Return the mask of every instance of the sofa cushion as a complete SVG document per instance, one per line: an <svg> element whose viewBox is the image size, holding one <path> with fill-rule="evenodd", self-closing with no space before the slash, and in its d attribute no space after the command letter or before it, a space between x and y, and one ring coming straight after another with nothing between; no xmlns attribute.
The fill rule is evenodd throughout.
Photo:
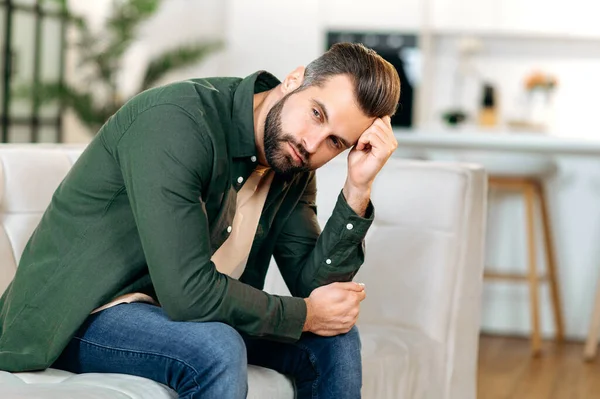
<svg viewBox="0 0 600 399"><path fill-rule="evenodd" d="M66 398L95 399L177 399L176 393L162 384L143 378L129 375L117 374L103 374L91 373L78 375L55 369L49 369L39 372L10 373L0 372L0 396L15 399L61 399Z"/></svg>
<svg viewBox="0 0 600 399"><path fill-rule="evenodd" d="M14 399L140 399L177 399L177 393L166 386L145 378L121 374L96 373L74 374L65 371L53 369L37 372L9 373L0 371L0 397ZM249 399L278 398L285 399L294 397L294 390L292 380L272 370L250 365L249 370Z"/></svg>
<svg viewBox="0 0 600 399"><path fill-rule="evenodd" d="M443 352L443 346L418 331L400 327L359 324L362 344L363 372L363 398L408 398L421 399L441 397L439 392ZM96 373L76 374L54 369L49 369L44 371L17 373L0 372L0 397L15 399L106 399L177 399L176 393L166 386L144 378L121 374ZM285 399L294 397L293 380L272 370L255 366L249 366L249 399L278 398Z"/></svg>

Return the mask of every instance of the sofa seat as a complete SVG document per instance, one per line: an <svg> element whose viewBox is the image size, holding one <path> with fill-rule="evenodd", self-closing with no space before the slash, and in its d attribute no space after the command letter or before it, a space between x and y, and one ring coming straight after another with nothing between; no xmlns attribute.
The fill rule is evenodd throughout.
<svg viewBox="0 0 600 399"><path fill-rule="evenodd" d="M363 397L368 398L436 398L438 393L433 391L439 384L439 356L442 352L442 346L420 332L400 327L368 325L360 325L364 374L363 379ZM48 369L44 371L15 373L0 372L0 381L3 397L14 399L59 399L68 398L91 399L177 399L176 393L166 386L144 378L121 374L100 374L96 373L76 374L54 369ZM248 398L255 399L278 398L285 399L294 397L293 385L291 380L283 375L271 370L255 366L249 366L249 391Z"/></svg>
<svg viewBox="0 0 600 399"><path fill-rule="evenodd" d="M11 373L0 371L1 398L10 399L63 399L67 398L88 399L177 399L177 393L166 386L151 380L135 376L120 374L95 373L75 374L55 369L48 369L44 371L33 372ZM250 365L249 370L249 399L282 398L280 399L294 398L294 391L292 381L288 378L272 370Z"/></svg>

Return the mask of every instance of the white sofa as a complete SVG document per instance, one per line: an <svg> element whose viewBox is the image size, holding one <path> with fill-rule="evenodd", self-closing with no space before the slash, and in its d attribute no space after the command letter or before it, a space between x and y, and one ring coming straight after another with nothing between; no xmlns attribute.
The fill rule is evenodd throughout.
<svg viewBox="0 0 600 399"><path fill-rule="evenodd" d="M365 263L355 281L366 283L367 299L363 302L359 324L363 346L362 353L364 368L363 397L378 399L474 399L476 390L476 368L482 276L486 179L483 169L470 165L415 162L392 159L377 179L372 194L377 216L366 240L367 254ZM0 293L12 279L22 250L48 204L54 190L76 160L83 148L61 145L0 145ZM73 398L149 399L176 398L175 392L162 385L146 379L120 374L73 374L49 369L41 372L11 373L0 371L0 398L68 399ZM345 159L332 161L318 172L318 201L320 223L326 222L345 177ZM293 388L289 378L270 370L249 367L249 398L293 398ZM277 270L271 266L264 290L284 294L287 290Z"/></svg>

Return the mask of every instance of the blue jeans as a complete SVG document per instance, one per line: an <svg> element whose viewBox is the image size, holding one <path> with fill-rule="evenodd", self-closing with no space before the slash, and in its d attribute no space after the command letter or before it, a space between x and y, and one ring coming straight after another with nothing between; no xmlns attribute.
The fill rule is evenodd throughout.
<svg viewBox="0 0 600 399"><path fill-rule="evenodd" d="M296 343L282 343L244 336L228 325L217 322L174 322L167 317L162 308L144 303L130 303L117 305L89 316L52 367L76 373L98 372L131 374L151 379L175 389L180 398L190 399L203 398L222 398L226 399L245 398L247 393L247 363L269 368L293 377L298 398L359 398L362 381L359 334L355 326L349 333L333 337L321 337L306 332Z"/></svg>

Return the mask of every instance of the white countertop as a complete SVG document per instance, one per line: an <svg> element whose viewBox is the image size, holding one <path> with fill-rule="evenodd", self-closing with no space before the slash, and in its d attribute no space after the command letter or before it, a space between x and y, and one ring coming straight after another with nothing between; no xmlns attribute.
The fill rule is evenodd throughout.
<svg viewBox="0 0 600 399"><path fill-rule="evenodd" d="M559 137L538 133L488 132L483 131L421 130L395 129L394 131L400 147L405 148L440 149L458 149L540 153L559 155L593 155L600 156L600 139L592 139Z"/></svg>

